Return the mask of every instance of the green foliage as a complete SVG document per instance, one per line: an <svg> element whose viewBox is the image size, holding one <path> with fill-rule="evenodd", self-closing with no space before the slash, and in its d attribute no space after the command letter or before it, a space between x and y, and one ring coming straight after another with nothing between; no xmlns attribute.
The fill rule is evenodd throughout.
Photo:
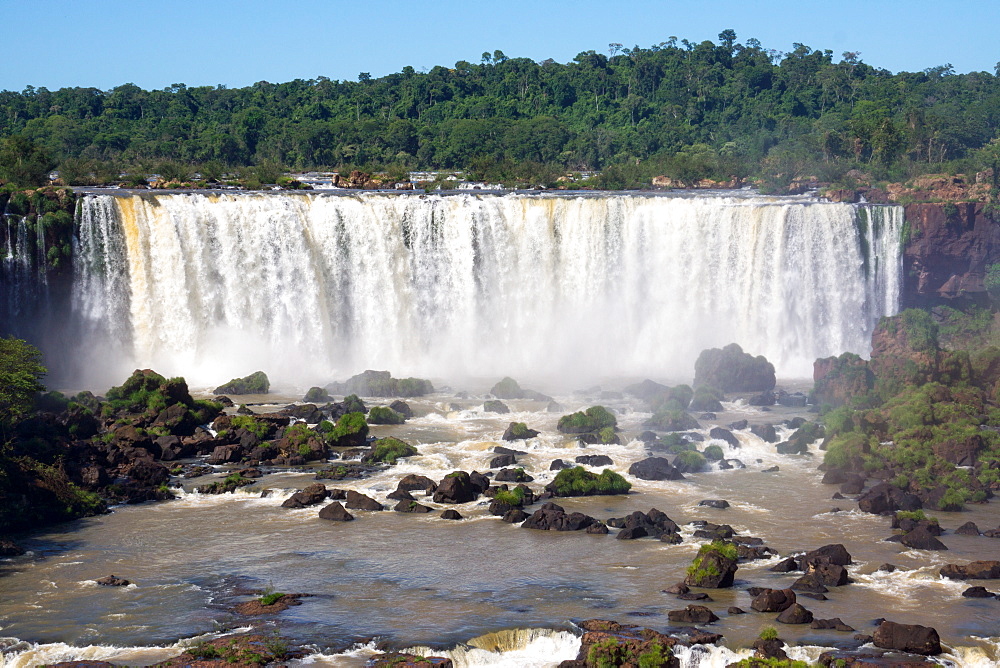
<svg viewBox="0 0 1000 668"><path fill-rule="evenodd" d="M724 397L723 393L708 385L702 385L697 388L688 408L693 411L722 411L721 401Z"/></svg>
<svg viewBox="0 0 1000 668"><path fill-rule="evenodd" d="M343 403L345 404L346 410L348 413L359 412L363 414L367 413L367 409L362 400L355 394L351 394L346 396Z"/></svg>
<svg viewBox="0 0 1000 668"><path fill-rule="evenodd" d="M0 141L0 180L24 187L48 185L48 172L57 164L52 159L48 151L33 140L23 135L11 135Z"/></svg>
<svg viewBox="0 0 1000 668"><path fill-rule="evenodd" d="M883 318L881 323L893 336L901 331L905 334L906 342L911 349L918 352L932 352L938 348L938 326L927 311L911 308L903 311L895 316Z"/></svg>
<svg viewBox="0 0 1000 668"><path fill-rule="evenodd" d="M561 470L547 488L551 489L557 496L564 496L611 495L627 493L631 488L631 483L627 482L622 476L609 469L605 469L601 474L594 474L579 466L573 468Z"/></svg>
<svg viewBox="0 0 1000 668"><path fill-rule="evenodd" d="M717 554L727 559L735 561L738 557L738 549L734 544L723 541L713 541L712 543L703 545L699 548L699 551L695 559L695 564L702 557L707 554L712 553Z"/></svg>
<svg viewBox="0 0 1000 668"><path fill-rule="evenodd" d="M827 445L827 449L824 456L824 462L828 468L853 469L860 468L863 464L865 456L870 450L869 439L863 434L851 432L834 437Z"/></svg>
<svg viewBox="0 0 1000 668"><path fill-rule="evenodd" d="M389 464L395 464L399 458L413 456L419 454L416 448L396 438L389 437L378 440L374 442L373 449L365 461L374 461L383 462Z"/></svg>
<svg viewBox="0 0 1000 668"><path fill-rule="evenodd" d="M557 427L559 432L571 434L578 434L596 432L606 428L616 428L617 420L613 414L602 406L588 407L585 411L563 416L559 419Z"/></svg>
<svg viewBox="0 0 1000 668"><path fill-rule="evenodd" d="M262 605L267 606L273 605L275 603L285 596L285 594L281 592L273 592L269 593L266 593L257 599Z"/></svg>
<svg viewBox="0 0 1000 668"><path fill-rule="evenodd" d="M715 444L713 444L706 447L703 453L705 459L711 461L718 461L724 459L724 452L720 446Z"/></svg>
<svg viewBox="0 0 1000 668"><path fill-rule="evenodd" d="M738 344L732 343L721 349L715 348L702 350L695 364L695 387L708 386L726 392L746 392L771 390L775 384L774 366L762 356L754 356L744 352Z"/></svg>
<svg viewBox="0 0 1000 668"><path fill-rule="evenodd" d="M48 371L41 364L41 353L25 341L12 338L0 338L0 446L4 442L13 423L23 417L33 406L36 394L45 390L39 379Z"/></svg>
<svg viewBox="0 0 1000 668"><path fill-rule="evenodd" d="M334 429L327 434L328 443L334 444L346 437L351 437L362 439L368 435L369 428L363 412L350 412L340 417Z"/></svg>
<svg viewBox="0 0 1000 668"><path fill-rule="evenodd" d="M524 501L524 490L520 487L516 487L510 490L499 490L494 497L495 501L518 507L522 506Z"/></svg>
<svg viewBox="0 0 1000 668"><path fill-rule="evenodd" d="M287 439L291 448L298 450L305 445L306 452L310 452L308 446L306 445L311 438L315 438L318 435L304 423L298 422L286 427L283 434L283 438Z"/></svg>
<svg viewBox="0 0 1000 668"><path fill-rule="evenodd" d="M706 457L696 450L682 452L677 455L676 464L684 470L695 472L702 470L706 464Z"/></svg>
<svg viewBox="0 0 1000 668"><path fill-rule="evenodd" d="M772 626L766 626L759 632L759 639L767 641L774 640L778 638L778 632L776 628Z"/></svg>
<svg viewBox="0 0 1000 668"><path fill-rule="evenodd" d="M517 422L511 424L510 429L511 436L515 439L526 439L530 437L531 432L525 423Z"/></svg>
<svg viewBox="0 0 1000 668"><path fill-rule="evenodd" d="M369 424L377 424L384 425L388 424L393 425L403 424L406 417L388 407L376 406L370 409L367 420Z"/></svg>
<svg viewBox="0 0 1000 668"><path fill-rule="evenodd" d="M668 647L664 647L661 643L654 641L649 645L647 650L639 655L637 660L638 668L660 668L668 665L673 656L672 650Z"/></svg>
<svg viewBox="0 0 1000 668"><path fill-rule="evenodd" d="M651 418L644 423L646 426L665 431L684 431L698 428L698 423L696 419L684 411L679 409L661 408L654 413Z"/></svg>
<svg viewBox="0 0 1000 668"><path fill-rule="evenodd" d="M233 415L230 422L232 429L243 429L253 434L262 439L270 432L271 427L269 423L249 415Z"/></svg>
<svg viewBox="0 0 1000 668"><path fill-rule="evenodd" d="M226 394L240 395L257 394L267 394L270 386L268 376L263 371L256 371L248 376L241 378L235 378L213 390L213 394L219 395Z"/></svg>

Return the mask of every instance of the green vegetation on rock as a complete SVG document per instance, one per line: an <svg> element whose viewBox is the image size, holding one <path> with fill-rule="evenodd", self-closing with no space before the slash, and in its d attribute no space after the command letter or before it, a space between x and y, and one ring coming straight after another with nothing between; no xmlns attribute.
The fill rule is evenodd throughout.
<svg viewBox="0 0 1000 668"><path fill-rule="evenodd" d="M399 458L413 456L419 454L418 450L413 446L395 438L389 437L376 440L373 445L372 451L365 459L365 461L376 462L381 462L389 464L395 464Z"/></svg>
<svg viewBox="0 0 1000 668"><path fill-rule="evenodd" d="M703 350L695 363L695 387L709 386L724 392L756 392L773 390L776 382L774 366L762 356L753 356L744 352L738 344L732 343L721 349L715 348Z"/></svg>
<svg viewBox="0 0 1000 668"><path fill-rule="evenodd" d="M401 414L387 407L380 406L376 406L371 408L368 414L367 420L369 424L384 425L396 425L405 423L405 417Z"/></svg>
<svg viewBox="0 0 1000 668"><path fill-rule="evenodd" d="M617 425L617 421L614 415L602 406L591 406L584 411L562 416L558 422L557 428L561 433L574 434L595 433L607 428L614 429Z"/></svg>
<svg viewBox="0 0 1000 668"><path fill-rule="evenodd" d="M264 394L268 393L270 385L267 375L260 370L242 378L235 378L213 390L213 394L219 395L226 394L240 395L257 394Z"/></svg>
<svg viewBox="0 0 1000 668"><path fill-rule="evenodd" d="M335 447L357 447L363 445L370 429L363 412L352 412L344 415L339 418L334 428L326 435L328 444Z"/></svg>
<svg viewBox="0 0 1000 668"><path fill-rule="evenodd" d="M607 495L626 494L631 488L631 484L620 475L609 469L605 469L601 474L595 474L588 471L581 466L560 470L555 479L545 487L557 496L567 497L572 496Z"/></svg>

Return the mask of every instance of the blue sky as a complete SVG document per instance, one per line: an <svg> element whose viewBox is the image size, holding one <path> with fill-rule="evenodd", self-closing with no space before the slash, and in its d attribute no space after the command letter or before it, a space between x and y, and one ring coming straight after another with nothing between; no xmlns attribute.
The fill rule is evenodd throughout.
<svg viewBox="0 0 1000 668"><path fill-rule="evenodd" d="M421 0L404 1L220 0L150 2L143 0L0 0L5 25L3 66L0 70L0 89L21 90L28 85L53 89L68 86L110 88L129 81L145 88L162 88L172 84L244 86L262 80L280 82L300 78L356 79L362 70L378 77L410 65L419 70L462 60L478 62L483 51L502 50L507 56L566 62L585 49L606 52L610 42L647 47L673 36L695 42L716 37L725 28L735 29L739 42L755 36L767 48L789 51L795 42L833 51L837 60L843 51L860 51L862 61L894 71L916 71L949 63L959 72L992 71L1000 58L1000 42L994 35L1000 23L1000 0L968 0L954 4L937 0L831 0L826 2L730 0L533 1Z"/></svg>

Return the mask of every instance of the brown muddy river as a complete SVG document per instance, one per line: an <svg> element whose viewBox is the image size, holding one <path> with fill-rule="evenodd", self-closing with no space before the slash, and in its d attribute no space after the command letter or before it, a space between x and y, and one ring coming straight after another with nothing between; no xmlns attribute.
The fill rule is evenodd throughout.
<svg viewBox="0 0 1000 668"><path fill-rule="evenodd" d="M199 495L191 490L215 477L186 480L178 501L116 508L113 513L38 532L23 539L29 555L0 562L0 665L27 666L67 659L99 658L137 666L178 654L177 641L263 623L313 651L301 664L358 666L372 653L373 639L398 648L429 645L439 652L450 647L458 665L553 666L577 653L573 620L604 618L662 629L669 626L666 612L688 604L660 591L680 580L703 540L693 538L692 520L731 524L740 534L759 536L781 556L842 542L853 556L852 584L830 590L827 601L799 600L820 619L838 617L861 633L872 633L875 618L936 627L949 651L941 660L964 666L991 666L1000 663L1000 599L962 599L967 584L938 577L942 564L1000 558L1000 540L954 535L953 530L970 519L984 529L1000 525L996 502L961 513L933 513L945 529L946 552L915 551L881 540L891 534L890 519L860 513L852 500L830 500L837 487L821 484L820 456L784 456L748 431L735 431L741 448L712 440L747 468L691 474L683 481L645 482L626 475L631 463L649 456L643 444L634 439L648 415L627 401L601 402L618 410L624 445L584 447L555 431L559 413L544 413L544 403L511 402L511 415L484 414L481 399L458 400L442 394L409 402L419 416L398 427L372 427L374 435L395 435L416 445L421 453L365 480L325 483L366 493L382 502L403 475L416 472L438 480L455 469L486 471L497 444L528 451L517 460L536 480L529 485L536 490L554 478L548 463L582 454L607 454L634 485L630 495L558 500L561 505L602 519L657 507L683 527L684 543L673 546L650 539L628 541L580 532L538 532L507 524L487 513L488 499L457 507L465 521L446 521L438 516L356 511L354 523L329 522L318 518L318 506L294 511L280 506L290 494L314 481L311 473L276 472L231 495ZM764 626L775 625L774 614L727 615L729 605L749 609L748 586L787 587L802 573L771 573L776 558L740 564L734 589L709 591L720 620L707 628L726 636L721 649L681 655L685 666L720 666L739 657L732 649L747 646ZM247 588L309 593L302 603L270 618L250 620L230 611L234 604L247 599ZM794 658L815 658L824 647L854 647L853 634L778 624L781 637L798 646ZM741 419L775 424L796 413L780 406L768 413L735 402L714 420L701 420L703 431ZM510 444L499 438L512 419L543 432L537 439ZM98 587L93 580L112 573L135 583L125 588ZM568 412L597 403L578 396L556 397ZM733 505L725 511L697 506L701 499L726 499ZM875 572L886 561L899 567L894 573ZM444 507L414 493L418 500L439 510ZM996 592L1000 582L976 583Z"/></svg>

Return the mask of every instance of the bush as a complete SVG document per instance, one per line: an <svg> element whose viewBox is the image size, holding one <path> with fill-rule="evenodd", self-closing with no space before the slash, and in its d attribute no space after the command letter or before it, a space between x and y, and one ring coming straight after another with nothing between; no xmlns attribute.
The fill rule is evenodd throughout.
<svg viewBox="0 0 1000 668"><path fill-rule="evenodd" d="M697 472L703 470L706 465L706 458L699 451L693 450L680 453L673 464L683 472Z"/></svg>
<svg viewBox="0 0 1000 668"><path fill-rule="evenodd" d="M363 412L351 412L340 417L334 429L326 435L329 444L342 447L361 445L370 431Z"/></svg>
<svg viewBox="0 0 1000 668"><path fill-rule="evenodd" d="M389 437L378 440L374 442L372 451L364 459L369 462L381 462L389 464L395 464L399 458L412 456L419 454L416 448L396 438Z"/></svg>
<svg viewBox="0 0 1000 668"><path fill-rule="evenodd" d="M577 496L626 494L631 488L631 484L620 475L609 469L605 469L601 474L594 474L580 466L560 471L554 480L546 488L553 492L557 496Z"/></svg>
<svg viewBox="0 0 1000 668"><path fill-rule="evenodd" d="M561 433L574 434L597 432L607 427L614 428L618 425L615 416L601 405L589 407L585 411L563 416L559 419L557 428Z"/></svg>
<svg viewBox="0 0 1000 668"><path fill-rule="evenodd" d="M774 640L778 638L778 633L776 628L772 626L765 626L761 631L759 635L760 639L765 641Z"/></svg>
<svg viewBox="0 0 1000 668"><path fill-rule="evenodd" d="M405 423L405 417L401 414L387 407L379 406L375 406L370 409L367 420L368 424L391 425L396 425Z"/></svg>
<svg viewBox="0 0 1000 668"><path fill-rule="evenodd" d="M348 413L356 412L367 413L368 410L362 400L358 396L357 394L351 394L346 396L344 400L345 408Z"/></svg>
<svg viewBox="0 0 1000 668"><path fill-rule="evenodd" d="M520 487L516 487L511 490L499 490L494 497L495 501L509 505L519 507L523 505L524 499L524 490Z"/></svg>
<svg viewBox="0 0 1000 668"><path fill-rule="evenodd" d="M710 461L721 461L724 457L724 452L720 446L713 444L706 447L703 454L705 458Z"/></svg>
<svg viewBox="0 0 1000 668"><path fill-rule="evenodd" d="M272 605L284 597L285 594L281 592L273 592L262 595L258 600L262 605L267 606Z"/></svg>

